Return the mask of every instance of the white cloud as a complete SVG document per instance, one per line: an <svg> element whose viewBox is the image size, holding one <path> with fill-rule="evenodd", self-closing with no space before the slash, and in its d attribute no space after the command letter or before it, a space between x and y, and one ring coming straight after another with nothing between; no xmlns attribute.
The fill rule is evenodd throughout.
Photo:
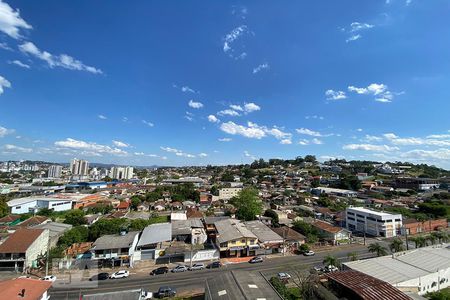
<svg viewBox="0 0 450 300"><path fill-rule="evenodd" d="M188 104L191 108L198 109L202 108L204 106L201 102L197 102L193 100L190 100Z"/></svg>
<svg viewBox="0 0 450 300"><path fill-rule="evenodd" d="M387 103L391 102L394 98L394 94L390 91L389 92L388 86L384 84L373 83L366 87L362 87L348 86L348 91L350 92L354 92L361 95L372 95L376 98L373 99L378 102ZM397 95L401 94L403 93L397 93Z"/></svg>
<svg viewBox="0 0 450 300"><path fill-rule="evenodd" d="M15 132L15 130L6 128L1 126L0 127L0 138L1 138L7 135L11 134Z"/></svg>
<svg viewBox="0 0 450 300"><path fill-rule="evenodd" d="M362 128L358 128L357 130L358 132L362 132L364 130Z"/></svg>
<svg viewBox="0 0 450 300"><path fill-rule="evenodd" d="M298 128L300 129L296 129L296 132L300 134L312 136L317 137L321 137L323 136L320 132L311 130L306 128Z"/></svg>
<svg viewBox="0 0 450 300"><path fill-rule="evenodd" d="M129 121L128 117L124 117L126 116L122 117L122 122L127 123Z"/></svg>
<svg viewBox="0 0 450 300"><path fill-rule="evenodd" d="M311 116L305 116L305 119L315 119L324 120L324 117L323 116L313 115Z"/></svg>
<svg viewBox="0 0 450 300"><path fill-rule="evenodd" d="M154 127L154 123L144 120L142 120L142 123L150 127Z"/></svg>
<svg viewBox="0 0 450 300"><path fill-rule="evenodd" d="M77 140L70 138L65 139L67 140L60 141L56 141L55 146L67 149L84 151L88 155L97 156L101 156L101 154L109 154L119 156L125 156L129 153L121 149L99 144L93 142L89 142Z"/></svg>
<svg viewBox="0 0 450 300"><path fill-rule="evenodd" d="M5 78L1 76L0 77L0 95L4 93L4 89L7 88L11 88L11 83Z"/></svg>
<svg viewBox="0 0 450 300"><path fill-rule="evenodd" d="M23 68L30 69L30 65L24 63L19 60L14 60L12 61L8 61L9 64L13 64Z"/></svg>
<svg viewBox="0 0 450 300"><path fill-rule="evenodd" d="M95 74L103 74L102 70L96 68L91 66L86 65L80 61L66 54L54 55L46 51L42 51L35 45L31 42L25 42L19 46L19 50L24 53L31 55L37 58L46 62L50 68L59 67L71 70L86 71Z"/></svg>
<svg viewBox="0 0 450 300"><path fill-rule="evenodd" d="M392 144L399 145L409 146L420 145L434 146L443 147L450 147L450 139L445 140L445 139L426 138L414 137L410 137L402 138L392 133L388 133L383 135L385 138L389 140Z"/></svg>
<svg viewBox="0 0 450 300"><path fill-rule="evenodd" d="M118 141L114 140L112 141L115 146L121 148L126 148L130 147L130 145L121 141Z"/></svg>
<svg viewBox="0 0 450 300"><path fill-rule="evenodd" d="M0 30L12 38L16 39L20 39L22 37L20 33L20 29L32 29L32 26L28 24L25 20L21 18L19 10L15 10L10 6L6 3L0 0Z"/></svg>
<svg viewBox="0 0 450 300"><path fill-rule="evenodd" d="M173 153L177 156L190 158L194 158L197 156L190 154L186 153L183 151L175 148L167 147L161 147L163 146L159 147L164 151L171 153Z"/></svg>
<svg viewBox="0 0 450 300"><path fill-rule="evenodd" d="M400 155L401 157L414 160L446 160L450 160L450 149L446 148L440 148L442 149L430 150L425 150L417 149L405 152Z"/></svg>
<svg viewBox="0 0 450 300"><path fill-rule="evenodd" d="M383 138L381 137L370 135L365 135L364 140L368 142L378 142L382 141Z"/></svg>
<svg viewBox="0 0 450 300"><path fill-rule="evenodd" d="M256 104L252 102L250 103L246 103L244 104L244 108L245 112L250 113L256 111L258 111L262 108Z"/></svg>
<svg viewBox="0 0 450 300"><path fill-rule="evenodd" d="M229 106L231 109L238 111L243 111L243 110L242 106L238 105L233 105L233 104Z"/></svg>
<svg viewBox="0 0 450 300"><path fill-rule="evenodd" d="M13 49L9 47L7 43L3 42L0 42L0 49L8 50L9 51L13 51Z"/></svg>
<svg viewBox="0 0 450 300"><path fill-rule="evenodd" d="M292 144L292 140L290 139L284 139L280 141L280 144L286 144L284 145Z"/></svg>
<svg viewBox="0 0 450 300"><path fill-rule="evenodd" d="M361 37L362 39L362 35L360 34L356 34L354 35L353 35L346 39L346 41L347 43L355 41L360 39Z"/></svg>
<svg viewBox="0 0 450 300"><path fill-rule="evenodd" d="M257 157L251 154L246 150L244 152L244 156L253 159L251 160L256 160L257 158Z"/></svg>
<svg viewBox="0 0 450 300"><path fill-rule="evenodd" d="M259 65L253 69L253 74L255 74L263 70L271 68L270 67L268 63L264 63Z"/></svg>
<svg viewBox="0 0 450 300"><path fill-rule="evenodd" d="M346 99L347 97L344 91L335 91L330 89L326 91L325 94L327 98L327 100L339 100Z"/></svg>
<svg viewBox="0 0 450 300"><path fill-rule="evenodd" d="M217 123L221 121L217 118L217 117L213 115L210 115L207 117L209 122L213 123Z"/></svg>
<svg viewBox="0 0 450 300"><path fill-rule="evenodd" d="M234 122L230 121L229 122L223 123L221 124L220 129L225 132L232 135L241 135L245 137L250 138L261 139L261 138L266 136L266 132L261 128L250 122L248 123L248 127L241 125L235 124Z"/></svg>
<svg viewBox="0 0 450 300"><path fill-rule="evenodd" d="M300 139L302 140L299 140L298 144L301 145L309 145L310 141L309 143L309 140L305 139Z"/></svg>
<svg viewBox="0 0 450 300"><path fill-rule="evenodd" d="M428 135L427 138L432 139L444 139L449 138L450 140L450 134L435 134L431 135Z"/></svg>
<svg viewBox="0 0 450 300"><path fill-rule="evenodd" d="M34 151L30 148L26 148L14 145L9 144L5 144L7 145L4 145L4 149L8 150L9 151L17 151L26 153L30 153Z"/></svg>
<svg viewBox="0 0 450 300"><path fill-rule="evenodd" d="M248 30L246 25L242 25L238 27L237 27L234 29L224 37L223 51L226 52L232 51L232 43L245 33Z"/></svg>
<svg viewBox="0 0 450 300"><path fill-rule="evenodd" d="M234 110L230 109L224 109L226 110L219 111L217 114L221 116L227 116L225 115L232 116L240 116L240 113Z"/></svg>
<svg viewBox="0 0 450 300"><path fill-rule="evenodd" d="M205 153L200 153L198 156L202 158L206 157L209 155Z"/></svg>
<svg viewBox="0 0 450 300"><path fill-rule="evenodd" d="M323 144L323 141L317 138L313 138L311 141L312 144L320 145Z"/></svg>
<svg viewBox="0 0 450 300"><path fill-rule="evenodd" d="M350 30L351 32L355 32L363 30L370 29L374 27L375 26L367 23L353 22L350 25Z"/></svg>
<svg viewBox="0 0 450 300"><path fill-rule="evenodd" d="M219 138L218 141L223 142L229 142L233 140L230 138Z"/></svg>
<svg viewBox="0 0 450 300"><path fill-rule="evenodd" d="M99 119L105 120L108 118L104 115L100 114L97 116Z"/></svg>
<svg viewBox="0 0 450 300"><path fill-rule="evenodd" d="M349 145L344 145L343 148L345 150L359 150L368 151L387 152L394 151L400 149L398 147L394 147L386 145L363 144L347 144Z"/></svg>
<svg viewBox="0 0 450 300"><path fill-rule="evenodd" d="M188 86L182 86L181 89L182 92L196 93L197 92Z"/></svg>

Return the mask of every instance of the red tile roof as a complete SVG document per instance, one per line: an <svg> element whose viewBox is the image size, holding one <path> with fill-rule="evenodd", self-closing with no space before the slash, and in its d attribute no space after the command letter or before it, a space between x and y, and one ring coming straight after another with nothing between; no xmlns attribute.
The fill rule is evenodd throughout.
<svg viewBox="0 0 450 300"><path fill-rule="evenodd" d="M13 279L4 281L0 281L1 299L10 299L33 300L37 300L41 299L43 294L51 287L52 283L48 281L26 278L17 278ZM19 296L24 289L24 297Z"/></svg>
<svg viewBox="0 0 450 300"><path fill-rule="evenodd" d="M313 222L312 225L324 231L332 233L337 233L343 230L344 230L344 228L338 227L326 222L318 220L317 220Z"/></svg>
<svg viewBox="0 0 450 300"><path fill-rule="evenodd" d="M363 273L355 270L329 273L326 276L333 281L351 290L365 300L413 300L411 298L388 283Z"/></svg>
<svg viewBox="0 0 450 300"><path fill-rule="evenodd" d="M19 215L8 215L2 218L0 218L0 223L10 223L15 221L21 218L20 217Z"/></svg>
<svg viewBox="0 0 450 300"><path fill-rule="evenodd" d="M16 226L21 227L31 227L42 224L43 223L49 220L49 218L44 216L34 216L22 222L18 225Z"/></svg>
<svg viewBox="0 0 450 300"><path fill-rule="evenodd" d="M0 245L0 253L25 253L30 246L44 231L44 229L30 229L20 228L10 235L6 241Z"/></svg>

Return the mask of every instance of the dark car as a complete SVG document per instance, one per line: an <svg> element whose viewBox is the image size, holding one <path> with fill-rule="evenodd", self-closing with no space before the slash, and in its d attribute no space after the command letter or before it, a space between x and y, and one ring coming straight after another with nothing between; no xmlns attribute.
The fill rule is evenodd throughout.
<svg viewBox="0 0 450 300"><path fill-rule="evenodd" d="M107 280L109 278L109 274L107 273L100 273L96 275L95 275L89 279L90 281L101 280Z"/></svg>
<svg viewBox="0 0 450 300"><path fill-rule="evenodd" d="M216 268L220 268L222 265L222 263L218 261L214 261L216 262L213 262L206 267L209 269Z"/></svg>
<svg viewBox="0 0 450 300"><path fill-rule="evenodd" d="M168 267L160 267L151 271L150 275L157 275L164 274L168 273L169 269Z"/></svg>
<svg viewBox="0 0 450 300"><path fill-rule="evenodd" d="M259 256L256 256L249 260L249 263L261 263L263 262L263 258Z"/></svg>
<svg viewBox="0 0 450 300"><path fill-rule="evenodd" d="M176 295L176 289L168 286L162 286L162 288L161 286L155 296L158 298L173 297Z"/></svg>

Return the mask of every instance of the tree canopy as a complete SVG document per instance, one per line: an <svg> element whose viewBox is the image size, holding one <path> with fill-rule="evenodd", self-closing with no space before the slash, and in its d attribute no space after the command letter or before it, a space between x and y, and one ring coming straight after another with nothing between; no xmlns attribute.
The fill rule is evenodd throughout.
<svg viewBox="0 0 450 300"><path fill-rule="evenodd" d="M233 197L230 201L234 206L237 210L236 214L237 218L243 220L248 221L256 219L256 215L260 215L262 211L262 203L258 196L258 191L253 188L245 188L240 191L237 197Z"/></svg>

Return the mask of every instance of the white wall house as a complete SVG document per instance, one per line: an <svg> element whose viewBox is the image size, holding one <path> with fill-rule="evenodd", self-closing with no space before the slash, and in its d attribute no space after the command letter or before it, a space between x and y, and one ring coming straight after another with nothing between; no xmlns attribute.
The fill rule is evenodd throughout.
<svg viewBox="0 0 450 300"><path fill-rule="evenodd" d="M238 196L238 193L243 189L239 187L234 187L232 188L223 188L219 189L219 200L228 200L236 196Z"/></svg>
<svg viewBox="0 0 450 300"><path fill-rule="evenodd" d="M44 196L34 196L28 197L14 199L7 202L7 204L10 208L12 214L16 214L33 213L41 209L45 208L50 209L56 211L64 211L72 209L72 204L73 200L69 198L56 198Z"/></svg>
<svg viewBox="0 0 450 300"><path fill-rule="evenodd" d="M353 232L364 232L367 234L375 236L393 237L400 233L402 225L402 214L393 214L382 212L360 207L350 207L346 209L346 223L347 229Z"/></svg>

